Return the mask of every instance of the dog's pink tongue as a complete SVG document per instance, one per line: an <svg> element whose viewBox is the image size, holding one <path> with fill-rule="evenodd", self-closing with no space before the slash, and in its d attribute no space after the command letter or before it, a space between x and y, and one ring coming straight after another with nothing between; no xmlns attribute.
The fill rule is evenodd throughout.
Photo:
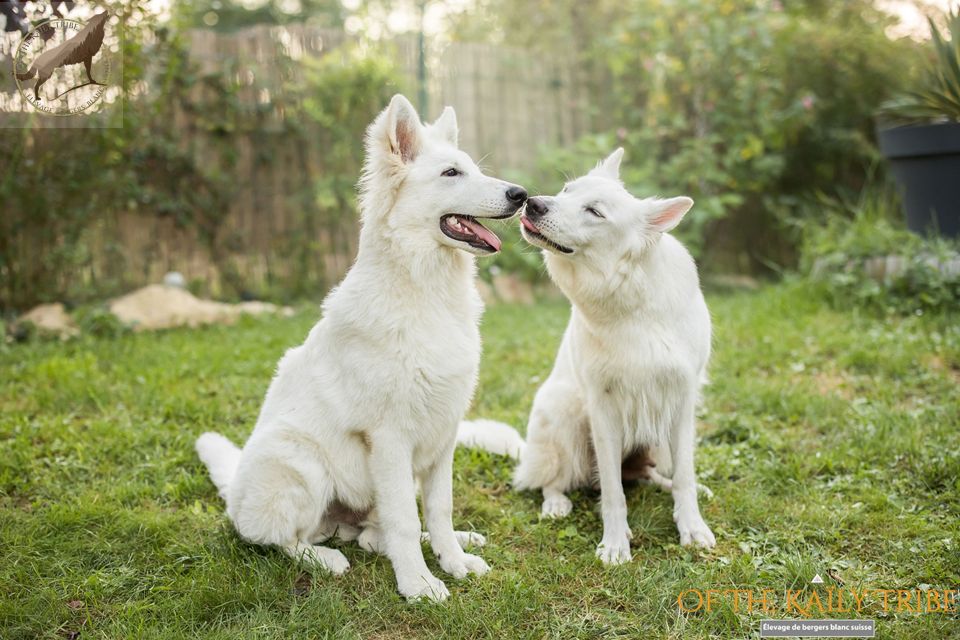
<svg viewBox="0 0 960 640"><path fill-rule="evenodd" d="M539 229L524 215L520 219L522 225L531 231L535 233L540 233Z"/></svg>
<svg viewBox="0 0 960 640"><path fill-rule="evenodd" d="M461 224L469 229L476 235L498 252L501 248L501 240L493 233L474 220L469 218L462 217L458 217Z"/></svg>

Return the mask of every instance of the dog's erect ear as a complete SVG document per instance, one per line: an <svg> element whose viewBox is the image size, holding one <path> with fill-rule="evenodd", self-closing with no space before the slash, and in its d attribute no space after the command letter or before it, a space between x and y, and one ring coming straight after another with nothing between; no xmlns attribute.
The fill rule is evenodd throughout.
<svg viewBox="0 0 960 640"><path fill-rule="evenodd" d="M454 146L458 146L458 125L455 110L450 106L446 106L438 119L432 125L433 129L444 139Z"/></svg>
<svg viewBox="0 0 960 640"><path fill-rule="evenodd" d="M655 200L654 207L649 217L650 223L654 230L661 232L667 232L675 228L684 216L693 206L694 202L691 198L683 196L662 200Z"/></svg>
<svg viewBox="0 0 960 640"><path fill-rule="evenodd" d="M614 179L619 179L619 174L620 166L624 153L624 149L620 146L605 159L599 163L592 173L602 175Z"/></svg>
<svg viewBox="0 0 960 640"><path fill-rule="evenodd" d="M422 125L414 107L403 95L397 94L392 99L387 109L386 120L386 126L387 142L390 152L400 156L404 162L408 163L413 161L419 153L422 141Z"/></svg>

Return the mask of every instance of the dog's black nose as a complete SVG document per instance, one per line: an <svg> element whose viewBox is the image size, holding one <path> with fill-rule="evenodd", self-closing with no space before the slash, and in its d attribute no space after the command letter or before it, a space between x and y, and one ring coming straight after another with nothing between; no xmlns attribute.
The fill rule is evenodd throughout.
<svg viewBox="0 0 960 640"><path fill-rule="evenodd" d="M518 186L511 186L506 192L506 198L513 203L518 205L523 203L527 198L527 194L526 190Z"/></svg>
<svg viewBox="0 0 960 640"><path fill-rule="evenodd" d="M528 198L526 202L526 216L529 218L534 219L542 217L547 213L547 206L539 197Z"/></svg>

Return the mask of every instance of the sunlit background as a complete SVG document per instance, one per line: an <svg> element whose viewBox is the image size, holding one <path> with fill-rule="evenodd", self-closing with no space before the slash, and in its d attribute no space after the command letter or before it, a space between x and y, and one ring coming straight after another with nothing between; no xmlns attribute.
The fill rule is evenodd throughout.
<svg viewBox="0 0 960 640"><path fill-rule="evenodd" d="M21 26L4 13L0 63L9 67L24 30L58 14L82 21L104 8L112 13L104 55L114 55L122 72L103 100L81 115L51 120L33 112L7 73L0 92L0 123L6 140L0 152L4 214L0 222L0 306L8 312L48 300L89 301L123 292L177 270L196 293L224 298L264 298L282 301L319 297L344 274L354 255L358 230L355 191L364 128L395 92L405 92L428 120L449 104L458 110L462 146L492 172L525 185L534 193L550 193L617 146L625 146L624 182L638 195L691 195L698 203L678 232L700 262L705 277L767 279L814 264L812 235L834 218L851 219L863 202L875 202L871 215L900 220L899 203L875 140L882 106L922 77L931 59L929 19L942 26L948 0L926 1L637 0L626 2L471 0L224 0L21 4L27 18ZM508 228L503 255L481 263L482 278L508 273L535 289L545 278L538 257ZM69 84L62 68L47 85L52 96Z"/></svg>

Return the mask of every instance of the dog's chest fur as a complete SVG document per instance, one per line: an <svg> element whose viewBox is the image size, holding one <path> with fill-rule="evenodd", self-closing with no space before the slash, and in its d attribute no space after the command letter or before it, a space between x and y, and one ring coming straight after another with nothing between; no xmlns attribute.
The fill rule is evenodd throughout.
<svg viewBox="0 0 960 640"><path fill-rule="evenodd" d="M603 269L579 267L575 262L547 256L550 274L574 305L569 330L574 369L585 398L612 403L618 410L623 427L625 452L643 445L665 444L677 411L695 394L709 355L710 321L692 260L679 243L667 235L649 254L642 266L613 265Z"/></svg>
<svg viewBox="0 0 960 640"><path fill-rule="evenodd" d="M475 386L481 350L478 322L482 307L472 279L472 269L447 271L446 275L454 283L432 283L434 287L403 287L403 279L380 278L381 287L367 282L346 282L327 307L330 328L316 337L328 359L336 362L336 386L351 399L351 409L342 416L345 428L360 430L376 428L403 429L417 446L433 453L454 436L456 425L468 407Z"/></svg>
<svg viewBox="0 0 960 640"><path fill-rule="evenodd" d="M419 425L412 434L420 449L431 452L425 459L431 459L432 452L438 449L438 443L446 442L455 434L456 426L468 408L475 388L481 352L480 334L477 325L466 316L458 313L429 313L408 334L395 336L387 348L387 352L413 354L408 358L399 360L397 365L394 401L395 410L409 410L410 418L405 424Z"/></svg>
<svg viewBox="0 0 960 640"><path fill-rule="evenodd" d="M635 321L606 325L600 332L588 327L575 308L571 320L571 345L578 381L589 404L591 400L610 403L617 408L624 431L624 451L631 451L638 446L664 444L675 414L694 382L696 373L673 331L650 319L645 322Z"/></svg>
<svg viewBox="0 0 960 640"><path fill-rule="evenodd" d="M469 406L475 386L481 350L478 323L482 305L473 283L472 269L444 274L460 286L434 290L398 286L404 279L391 277L382 267L374 269L360 260L338 289L330 294L324 304L324 317L312 330L304 344L288 352L281 361L258 420L258 428L281 424L298 433L294 449L284 449L287 462L307 469L319 458L333 477L339 497L353 509L369 506L372 495L365 461L368 443L378 432L389 431L412 448L415 473L432 466L452 446L458 423Z"/></svg>

